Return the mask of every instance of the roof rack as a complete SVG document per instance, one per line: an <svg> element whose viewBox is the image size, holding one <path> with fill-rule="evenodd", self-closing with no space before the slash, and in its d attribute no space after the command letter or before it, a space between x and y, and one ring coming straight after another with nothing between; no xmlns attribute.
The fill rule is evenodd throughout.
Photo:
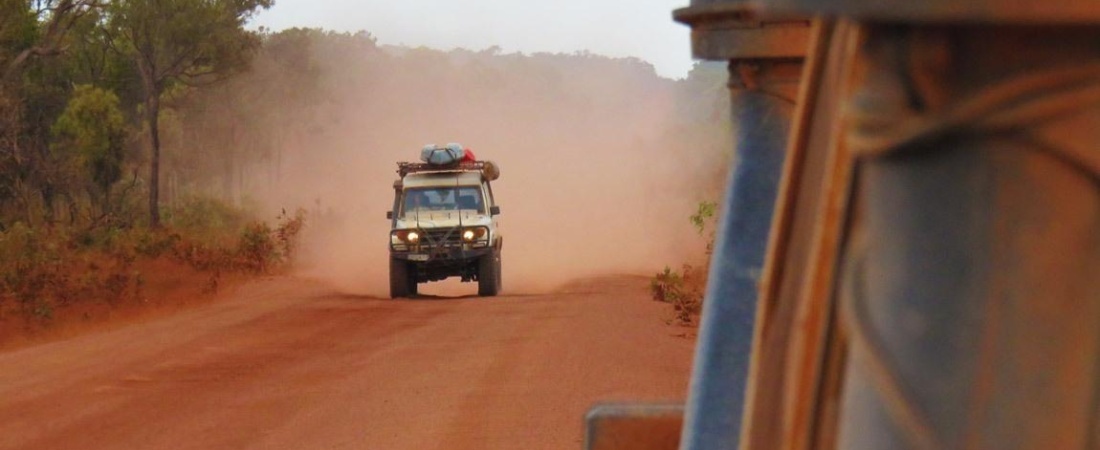
<svg viewBox="0 0 1100 450"><path fill-rule="evenodd" d="M487 163L483 161L469 162L471 161L462 161L460 162L444 165L438 165L425 163L405 162L398 162L398 173L402 178L409 174L416 173L437 173L460 172L484 172Z"/></svg>

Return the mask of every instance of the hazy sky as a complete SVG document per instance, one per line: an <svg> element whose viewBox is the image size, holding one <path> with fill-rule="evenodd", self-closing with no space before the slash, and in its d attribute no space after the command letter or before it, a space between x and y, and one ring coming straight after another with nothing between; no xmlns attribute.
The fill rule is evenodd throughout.
<svg viewBox="0 0 1100 450"><path fill-rule="evenodd" d="M671 10L687 5L689 0L276 0L275 6L259 15L254 24L278 30L293 27L316 27L340 31L369 31L382 44L424 46L447 50L457 47L478 50L497 45L505 52L573 52L579 50L616 57L633 56L651 62L662 76L677 78L684 77L692 65L688 28L672 21Z"/></svg>

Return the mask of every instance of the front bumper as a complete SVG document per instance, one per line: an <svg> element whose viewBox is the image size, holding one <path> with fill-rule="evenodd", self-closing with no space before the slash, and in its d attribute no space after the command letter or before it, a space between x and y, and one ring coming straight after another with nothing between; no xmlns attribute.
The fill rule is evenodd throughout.
<svg viewBox="0 0 1100 450"><path fill-rule="evenodd" d="M422 246L414 247L407 251L391 250L391 254L393 258L418 263L442 263L457 262L475 260L485 255L491 255L494 249L491 247L467 248L471 246L453 247L437 247Z"/></svg>

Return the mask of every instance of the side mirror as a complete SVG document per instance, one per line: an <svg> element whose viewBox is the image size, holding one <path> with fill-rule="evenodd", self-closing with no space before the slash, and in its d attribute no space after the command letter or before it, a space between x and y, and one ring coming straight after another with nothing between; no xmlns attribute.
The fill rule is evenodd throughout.
<svg viewBox="0 0 1100 450"><path fill-rule="evenodd" d="M501 211L499 206L491 206L490 209L490 215L494 216L498 215L502 212Z"/></svg>
<svg viewBox="0 0 1100 450"><path fill-rule="evenodd" d="M392 220L393 218L393 211L387 211L386 216L387 219Z"/></svg>

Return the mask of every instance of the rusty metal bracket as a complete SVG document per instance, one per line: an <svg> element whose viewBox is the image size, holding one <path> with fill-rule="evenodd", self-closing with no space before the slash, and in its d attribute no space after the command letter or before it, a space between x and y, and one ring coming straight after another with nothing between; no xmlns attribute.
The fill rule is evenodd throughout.
<svg viewBox="0 0 1100 450"><path fill-rule="evenodd" d="M590 450L674 450L678 447L682 426L684 409L682 405L631 405L603 405L593 408L586 417L586 435L585 449Z"/></svg>
<svg viewBox="0 0 1100 450"><path fill-rule="evenodd" d="M821 83L833 100L812 124L830 132L817 145L791 147L818 156L831 148L847 151L854 162L852 213L842 234L843 258L850 272L842 287L843 305L835 330L815 334L831 341L798 357L798 338L814 320L775 320L777 326L792 325L756 350L794 354L753 374L757 397L752 448L968 448L981 449L1100 448L1100 282L1100 146L1100 26L1100 3L1093 1L986 0L921 2L832 0L774 0L767 3L781 11L838 16L858 26L859 36L849 47L839 35L833 37L842 60L834 65L841 78ZM816 283L795 279L784 289L797 294L780 298L780 307L835 313L835 294L813 295ZM828 210L793 212L803 223L829 226ZM806 258L785 254L776 265L788 271ZM805 244L825 245L831 232ZM777 375L788 378L787 384L767 382Z"/></svg>
<svg viewBox="0 0 1100 450"><path fill-rule="evenodd" d="M756 2L774 13L811 11L816 14L852 17L862 20L868 20L881 22L974 24L979 23L1025 23L1068 24L1095 23L1100 20L1100 5L1094 0L934 0L784 0L763 0Z"/></svg>
<svg viewBox="0 0 1100 450"><path fill-rule="evenodd" d="M799 59L804 57L810 38L810 20L803 18L788 18L760 17L754 8L746 2L697 2L691 6L674 11L674 19L691 27L693 52L696 57L715 60L776 59Z"/></svg>

